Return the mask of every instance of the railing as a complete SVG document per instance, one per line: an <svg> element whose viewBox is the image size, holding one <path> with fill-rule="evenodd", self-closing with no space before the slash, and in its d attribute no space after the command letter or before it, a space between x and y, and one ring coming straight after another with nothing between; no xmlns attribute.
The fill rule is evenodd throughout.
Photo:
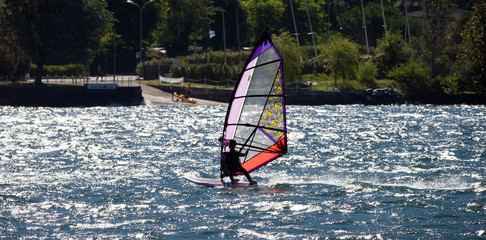
<svg viewBox="0 0 486 240"><path fill-rule="evenodd" d="M53 84L62 86L73 85L71 86L90 84L110 84L114 83L118 86L140 86L140 80L138 76L134 75L118 75L114 77L112 75L100 77L91 76L87 78L84 76L51 76L47 75L42 77L42 82L47 85ZM320 91L335 91L334 84L324 83L319 84L315 83L305 83L298 82L296 83L286 84L286 91L314 91L318 85ZM237 83L233 80L213 80L205 78L201 79L193 79L184 77L184 82L202 84L206 87L215 86L223 86L231 88ZM0 77L0 81L5 82L8 87L13 82L11 77L6 76L4 77ZM34 82L34 78L29 78L28 80L18 81L16 82L21 85L26 82Z"/></svg>
<svg viewBox="0 0 486 240"><path fill-rule="evenodd" d="M5 77L0 77L0 82L5 82L7 86L8 86L14 82L14 79L12 77L8 76L3 76ZM20 81L20 85L22 84Z"/></svg>
<svg viewBox="0 0 486 240"><path fill-rule="evenodd" d="M330 84L326 82L324 83L313 83L309 82L305 83L299 82L294 83L286 84L286 91L307 91L305 92L312 91L336 91L334 84ZM202 84L207 88L207 85L214 86L219 86L234 87L237 81L229 80L213 80L204 78L202 79L193 79L184 77L184 82ZM318 88L320 90L315 90Z"/></svg>
<svg viewBox="0 0 486 240"><path fill-rule="evenodd" d="M186 82L193 83L197 83L205 85L211 85L231 87L235 86L236 82L237 81L231 80L213 80L205 78L201 79L196 79L186 78L185 76L184 81Z"/></svg>
<svg viewBox="0 0 486 240"><path fill-rule="evenodd" d="M109 76L97 77L89 76L91 77L81 76L51 76L47 75L42 77L42 82L47 85L58 85L65 86L69 85L73 86L77 85L94 84L117 84L117 86L140 86L140 81L138 76L132 75L125 75ZM12 78L8 76L4 77L1 77L0 80L6 82L7 86L12 83ZM16 81L21 84L27 82L34 82L33 78L26 79L28 80Z"/></svg>

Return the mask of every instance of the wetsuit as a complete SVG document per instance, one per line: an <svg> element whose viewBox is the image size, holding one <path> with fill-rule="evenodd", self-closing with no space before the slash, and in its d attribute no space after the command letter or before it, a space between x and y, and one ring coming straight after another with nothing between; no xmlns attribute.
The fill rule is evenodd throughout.
<svg viewBox="0 0 486 240"><path fill-rule="evenodd" d="M251 178L247 170L242 167L239 158L240 156L244 156L247 154L242 154L238 152L233 149L230 149L230 151L225 153L225 174L227 174L233 181L233 176L236 172L240 172L244 174L248 179L251 183Z"/></svg>

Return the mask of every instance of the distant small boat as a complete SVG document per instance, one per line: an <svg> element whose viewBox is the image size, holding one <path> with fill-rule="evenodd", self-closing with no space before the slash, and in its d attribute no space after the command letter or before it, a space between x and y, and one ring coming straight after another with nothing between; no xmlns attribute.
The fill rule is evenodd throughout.
<svg viewBox="0 0 486 240"><path fill-rule="evenodd" d="M188 98L183 94L179 94L176 92L174 92L172 96L172 101L177 102L180 100L183 102L187 102L195 104L198 101L190 98Z"/></svg>

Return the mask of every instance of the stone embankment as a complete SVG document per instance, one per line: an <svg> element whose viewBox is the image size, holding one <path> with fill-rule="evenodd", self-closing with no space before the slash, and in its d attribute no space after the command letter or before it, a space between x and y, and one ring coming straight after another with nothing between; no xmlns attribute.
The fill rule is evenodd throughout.
<svg viewBox="0 0 486 240"><path fill-rule="evenodd" d="M158 105L191 104L172 101L172 92L184 92L183 87L160 86L160 85L147 86L143 85L132 87L118 87L114 89L88 89L83 86L76 86L44 85L36 88L31 85L17 86L0 86L0 106L34 106L57 107L80 107L120 105L124 106L141 105ZM402 94L391 89L377 89L365 91L333 92L286 92L288 105L322 105L355 104L375 105L390 104L434 104L438 105L463 104L486 104L486 96L477 94L452 95L433 93ZM213 105L229 102L233 90L202 88L193 87L191 98L195 98L198 105Z"/></svg>
<svg viewBox="0 0 486 240"><path fill-rule="evenodd" d="M76 86L44 85L36 87L30 84L21 86L0 86L0 106L32 106L55 107L83 107L98 106L121 105L126 106L143 104L143 100L141 87L119 87L115 89L108 90L104 89L88 89L83 86Z"/></svg>
<svg viewBox="0 0 486 240"><path fill-rule="evenodd" d="M339 92L287 92L287 104L292 105L326 105L349 104L381 105L385 104L435 104L440 105L463 104L486 104L486 96L478 94L470 94L452 95L436 93L424 93L404 94L397 92L392 89L373 89L375 90ZM221 102L229 102L233 90L228 90L205 88L193 88L191 97ZM167 86L153 85L165 92L184 92L184 87Z"/></svg>

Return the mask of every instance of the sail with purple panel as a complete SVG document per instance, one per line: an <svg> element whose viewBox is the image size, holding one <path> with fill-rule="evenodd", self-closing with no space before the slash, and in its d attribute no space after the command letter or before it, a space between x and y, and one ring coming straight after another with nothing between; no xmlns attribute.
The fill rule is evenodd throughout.
<svg viewBox="0 0 486 240"><path fill-rule="evenodd" d="M287 153L287 137L284 82L283 67L283 60L266 32L263 36L256 44L242 72L233 92L225 120L223 135L224 140L221 149L222 163L224 160L224 152L229 150L228 144L229 140L233 139L237 141L237 150L246 149L250 149L247 155L242 161L242 165L249 173L259 168L283 155Z"/></svg>

